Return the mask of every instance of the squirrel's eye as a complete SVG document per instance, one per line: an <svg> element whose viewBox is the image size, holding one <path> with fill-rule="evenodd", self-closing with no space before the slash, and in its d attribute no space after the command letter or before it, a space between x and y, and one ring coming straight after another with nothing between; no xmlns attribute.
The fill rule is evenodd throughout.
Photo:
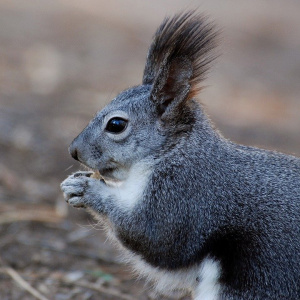
<svg viewBox="0 0 300 300"><path fill-rule="evenodd" d="M128 122L127 120L117 117L116 117L109 120L106 125L106 131L110 132L111 133L120 133L125 130L126 127Z"/></svg>

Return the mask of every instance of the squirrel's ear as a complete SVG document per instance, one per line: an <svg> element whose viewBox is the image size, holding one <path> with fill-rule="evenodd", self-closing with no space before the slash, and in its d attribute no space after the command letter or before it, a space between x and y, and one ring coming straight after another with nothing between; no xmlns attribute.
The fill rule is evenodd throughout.
<svg viewBox="0 0 300 300"><path fill-rule="evenodd" d="M187 58L183 57L181 58L176 58L172 61L162 66L154 80L153 86L151 92L150 97L157 107L160 114L163 114L167 108L171 104L175 105L183 101L187 98L191 88L190 84L190 80L192 75L192 64Z"/></svg>
<svg viewBox="0 0 300 300"><path fill-rule="evenodd" d="M196 95L201 88L199 85L205 77L211 62L215 59L216 55L213 51L216 45L216 37L218 33L214 30L214 26L210 23L206 22L206 18L196 14L193 11L176 15L172 19L167 18L160 26L155 34L153 41L149 49L143 79L143 84L152 85L151 99L159 107L162 112L173 102L179 103L190 99Z"/></svg>

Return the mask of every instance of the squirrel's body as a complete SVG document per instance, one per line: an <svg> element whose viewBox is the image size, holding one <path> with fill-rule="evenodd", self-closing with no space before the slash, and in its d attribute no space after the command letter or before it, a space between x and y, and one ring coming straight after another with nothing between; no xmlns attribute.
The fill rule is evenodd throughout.
<svg viewBox="0 0 300 300"><path fill-rule="evenodd" d="M162 291L181 289L193 291L197 300L278 299L300 300L300 159L292 156L235 144L222 137L212 126L202 108L194 99L197 84L203 76L211 59L208 54L213 45L214 34L211 26L203 24L203 20L191 14L183 14L164 22L156 34L154 42L150 48L142 85L123 92L98 114L70 146L71 155L94 170L99 170L106 181L116 181L111 184L89 177L91 173L75 173L61 184L69 204L91 208L103 220L111 235L125 250L127 258L141 274L156 282L157 288Z"/></svg>

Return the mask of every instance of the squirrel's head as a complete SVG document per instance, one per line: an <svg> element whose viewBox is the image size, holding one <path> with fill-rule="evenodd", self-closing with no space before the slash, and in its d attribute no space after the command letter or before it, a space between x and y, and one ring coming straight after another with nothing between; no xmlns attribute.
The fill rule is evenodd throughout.
<svg viewBox="0 0 300 300"><path fill-rule="evenodd" d="M177 143L178 138L188 134L196 121L195 112L198 108L194 98L201 88L200 84L204 78L212 61L216 56L211 52L215 47L215 41L216 33L213 26L202 17L192 12L189 12L165 19L157 31L149 50L144 73L142 85L123 91L109 104L92 119L88 126L74 139L69 150L73 157L92 169L97 170L105 177L122 180L129 169L135 164L146 159L159 159L160 155Z"/></svg>

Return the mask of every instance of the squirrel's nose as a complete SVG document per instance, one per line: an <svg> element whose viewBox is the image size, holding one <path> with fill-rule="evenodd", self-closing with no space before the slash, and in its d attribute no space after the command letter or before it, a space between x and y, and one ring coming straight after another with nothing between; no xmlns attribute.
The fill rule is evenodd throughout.
<svg viewBox="0 0 300 300"><path fill-rule="evenodd" d="M72 157L76 160L79 161L78 154L77 146L76 148L74 145L74 143L72 143L69 147L69 152Z"/></svg>
<svg viewBox="0 0 300 300"><path fill-rule="evenodd" d="M75 149L77 148L73 149L70 153L72 157L76 160L79 160L78 157L77 149Z"/></svg>

